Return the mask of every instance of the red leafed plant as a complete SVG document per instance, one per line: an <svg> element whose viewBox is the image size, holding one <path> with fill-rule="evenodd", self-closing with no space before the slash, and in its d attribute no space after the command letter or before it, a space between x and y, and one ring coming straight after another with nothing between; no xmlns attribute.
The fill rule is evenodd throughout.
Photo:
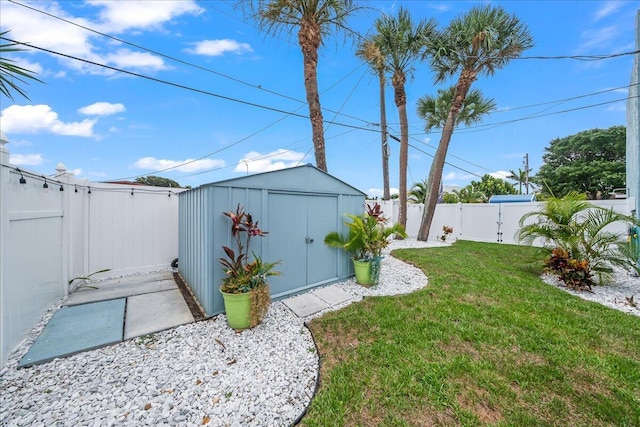
<svg viewBox="0 0 640 427"><path fill-rule="evenodd" d="M264 263L261 258L253 254L254 261L250 262L248 252L252 237L256 236L263 237L269 234L259 228L258 221L254 222L251 215L245 212L243 208L239 203L235 212L224 212L223 214L231 219L231 233L236 245L236 251L227 246L222 246L227 258L220 258L219 261L227 276L222 280L221 291L229 293L246 293L264 283L267 276L279 275L280 273L272 270L279 262Z"/></svg>

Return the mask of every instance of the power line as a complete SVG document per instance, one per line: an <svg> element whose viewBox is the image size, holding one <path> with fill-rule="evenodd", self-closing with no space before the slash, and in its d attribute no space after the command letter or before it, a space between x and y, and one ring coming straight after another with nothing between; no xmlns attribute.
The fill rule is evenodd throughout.
<svg viewBox="0 0 640 427"><path fill-rule="evenodd" d="M140 45L108 34L99 31L94 29L77 23L31 6L23 4L14 0L6 0L12 3L64 22L118 42L131 46L184 65L222 77L243 85L256 89L293 101L307 105L306 101L302 100L265 88L261 85L256 85L220 72L163 53ZM369 124L370 122L356 117L340 113L326 108L321 109L340 115Z"/></svg>

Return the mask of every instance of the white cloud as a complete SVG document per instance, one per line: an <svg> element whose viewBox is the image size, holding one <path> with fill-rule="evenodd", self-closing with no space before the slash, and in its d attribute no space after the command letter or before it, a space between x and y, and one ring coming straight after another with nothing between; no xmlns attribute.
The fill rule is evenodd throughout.
<svg viewBox="0 0 640 427"><path fill-rule="evenodd" d="M37 166L42 164L44 160L41 154L24 154L26 155L18 154L10 154L9 162L14 165L21 166Z"/></svg>
<svg viewBox="0 0 640 427"><path fill-rule="evenodd" d="M241 54L246 52L249 53L253 51L250 45L246 43L242 43L229 39L219 39L217 40L206 40L193 44L196 46L192 49L187 49L188 52L201 55L212 56L221 56L227 53Z"/></svg>
<svg viewBox="0 0 640 427"><path fill-rule="evenodd" d="M506 180L508 176L512 175L511 174L510 172L501 170L499 170L488 174L493 177L501 179Z"/></svg>
<svg viewBox="0 0 640 427"><path fill-rule="evenodd" d="M81 122L72 122L66 123L60 120L58 114L47 105L29 105L23 106L17 105L13 105L3 110L0 116L0 124L2 131L8 134L16 133L19 134L31 134L43 132L47 132L59 135L89 137L93 137L93 127L97 120L93 119L86 119Z"/></svg>
<svg viewBox="0 0 640 427"><path fill-rule="evenodd" d="M368 196L373 197L377 197L381 198L382 197L384 193L383 189L377 188L370 188L367 193ZM399 189L397 188L389 187L390 195L398 195L399 193Z"/></svg>
<svg viewBox="0 0 640 427"><path fill-rule="evenodd" d="M167 67L163 60L159 57L146 52L136 52L126 49L120 49L113 53L105 56L103 61L102 61L119 68L140 68L150 70L165 70Z"/></svg>
<svg viewBox="0 0 640 427"><path fill-rule="evenodd" d="M609 47L611 42L617 39L620 34L620 26L608 26L606 27L588 29L582 33L581 38L585 41L580 45L579 50L581 52L589 51L595 49L603 49Z"/></svg>
<svg viewBox="0 0 640 427"><path fill-rule="evenodd" d="M593 20L594 22L604 18L610 15L619 9L624 3L618 0L609 0L611 1L604 2L600 8L595 12Z"/></svg>
<svg viewBox="0 0 640 427"><path fill-rule="evenodd" d="M620 103L615 103L607 108L607 111L622 112L626 112L626 103L624 102L618 102Z"/></svg>
<svg viewBox="0 0 640 427"><path fill-rule="evenodd" d="M25 58L19 57L12 58L12 64L33 72L35 76L43 74L43 68L41 64L28 61Z"/></svg>
<svg viewBox="0 0 640 427"><path fill-rule="evenodd" d="M462 174L454 172L448 172L445 174L443 174L442 179L444 181L460 181L474 179L479 178L475 176L470 174Z"/></svg>
<svg viewBox="0 0 640 427"><path fill-rule="evenodd" d="M119 103L97 102L95 103L78 109L78 112L85 115L94 115L103 116L110 115L126 111L125 105Z"/></svg>
<svg viewBox="0 0 640 427"><path fill-rule="evenodd" d="M304 158L306 154L282 149L279 149L266 154L263 154L253 151L246 154L237 164L233 172L256 173L277 170L295 166L301 162Z"/></svg>
<svg viewBox="0 0 640 427"><path fill-rule="evenodd" d="M125 49L113 50L114 43L104 43L102 38L83 29L58 20L51 19L42 14L34 13L25 8L9 2L2 2L2 26L11 29L10 38L27 41L37 46L100 63L121 67L161 70L166 68L164 61L159 57L146 52L135 52ZM188 14L196 15L204 11L193 1L108 1L96 0L88 3L100 9L98 21L73 16L63 10L57 2L38 2L37 8L45 12L90 28L94 28L109 33L117 33L129 30L162 29L162 25L182 15ZM68 59L59 59L66 67L83 72L98 74L114 74L105 69ZM52 73L57 77L66 75L64 71L53 70Z"/></svg>
<svg viewBox="0 0 640 427"><path fill-rule="evenodd" d="M225 166L224 160L212 159L204 159L196 160L192 159L180 160L175 160L157 159L154 157L145 157L138 160L133 166L139 169L142 169L159 171L171 168L178 171L185 172L192 172L216 168L221 168Z"/></svg>
<svg viewBox="0 0 640 427"><path fill-rule="evenodd" d="M203 10L193 1L150 1L148 0L136 1L89 0L88 3L94 6L102 8L100 15L101 20L100 29L113 33L120 33L127 30L136 29L141 30L158 28L163 24L179 16L187 14L196 15L200 14Z"/></svg>

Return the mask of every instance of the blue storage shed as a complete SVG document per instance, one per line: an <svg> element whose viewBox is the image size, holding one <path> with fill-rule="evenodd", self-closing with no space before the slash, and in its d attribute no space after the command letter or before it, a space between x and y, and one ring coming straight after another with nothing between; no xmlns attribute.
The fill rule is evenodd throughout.
<svg viewBox="0 0 640 427"><path fill-rule="evenodd" d="M179 194L179 272L208 316L224 312L224 306L219 286L225 274L217 259L225 256L222 246L234 247L230 231L231 222L222 212L234 211L239 203L258 222L261 229L268 232L267 237L253 237L250 249L267 262L282 261L277 269L284 275L269 278L272 298L280 298L310 288L341 280L353 275L353 269L348 253L328 247L323 243L325 234L336 230L346 233L345 214L363 214L366 194L311 165L305 165L291 168L241 177L208 184Z"/></svg>

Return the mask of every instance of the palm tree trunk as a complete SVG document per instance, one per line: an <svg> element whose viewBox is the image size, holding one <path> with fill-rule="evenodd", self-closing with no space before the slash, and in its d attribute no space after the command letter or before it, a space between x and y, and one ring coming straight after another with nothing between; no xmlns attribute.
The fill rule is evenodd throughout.
<svg viewBox="0 0 640 427"><path fill-rule="evenodd" d="M299 44L302 50L304 66L304 82L312 129L312 138L316 163L316 166L327 173L326 155L325 148L323 124L323 117L319 97L317 78L318 49L320 44L320 28L314 23L302 22L298 36Z"/></svg>
<svg viewBox="0 0 640 427"><path fill-rule="evenodd" d="M472 84L476 77L476 73L470 70L463 70L456 85L456 89L453 101L449 111L448 116L443 128L441 139L433 159L428 179L428 190L424 206L421 224L418 234L417 239L421 241L427 241L435 212L442 180L442 175L448 148L455 127L456 119L462 107L465 98Z"/></svg>
<svg viewBox="0 0 640 427"><path fill-rule="evenodd" d="M380 111L381 133L382 155L383 188L383 200L390 200L389 177L389 154L388 141L386 115L385 94L385 81L384 70L379 72L380 96Z"/></svg>
<svg viewBox="0 0 640 427"><path fill-rule="evenodd" d="M402 226L406 228L407 216L407 174L408 152L408 122L406 110L406 93L404 87L406 80L404 73L396 72L392 78L392 82L394 89L394 96L399 115L401 136L400 141L399 166L399 206L398 221Z"/></svg>

